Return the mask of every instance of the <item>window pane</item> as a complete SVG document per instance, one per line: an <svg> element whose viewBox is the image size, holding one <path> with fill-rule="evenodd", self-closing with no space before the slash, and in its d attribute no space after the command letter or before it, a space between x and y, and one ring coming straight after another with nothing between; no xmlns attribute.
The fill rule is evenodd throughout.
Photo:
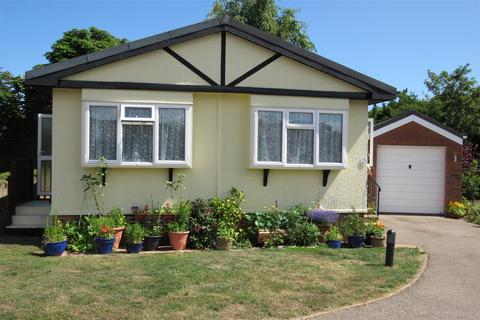
<svg viewBox="0 0 480 320"><path fill-rule="evenodd" d="M320 114L319 121L319 162L326 162L341 163L342 161L342 114Z"/></svg>
<svg viewBox="0 0 480 320"><path fill-rule="evenodd" d="M258 111L258 140L257 161L262 161L281 162L282 160L281 156L282 152L282 124L283 112L262 111Z"/></svg>
<svg viewBox="0 0 480 320"><path fill-rule="evenodd" d="M97 160L101 157L104 157L108 160L116 160L116 147L117 125L117 107L113 106L90 106L89 111L90 115L89 132L90 137L89 146L89 160Z"/></svg>
<svg viewBox="0 0 480 320"><path fill-rule="evenodd" d="M287 129L287 163L294 164L313 164L314 136L314 130L298 129Z"/></svg>
<svg viewBox="0 0 480 320"><path fill-rule="evenodd" d="M168 108L159 110L159 160L185 160L185 109L179 109Z"/></svg>
<svg viewBox="0 0 480 320"><path fill-rule="evenodd" d="M41 160L41 167L40 171L38 175L38 179L37 183L41 184L40 185L40 191L43 192L47 192L45 193L51 192L51 160Z"/></svg>
<svg viewBox="0 0 480 320"><path fill-rule="evenodd" d="M290 112L289 115L289 123L294 124L313 124L313 113L303 112Z"/></svg>
<svg viewBox="0 0 480 320"><path fill-rule="evenodd" d="M122 161L129 162L153 162L153 125L135 125L123 124L123 150Z"/></svg>
<svg viewBox="0 0 480 320"><path fill-rule="evenodd" d="M152 118L152 109L150 108L129 107L128 107L125 107L125 117L132 118Z"/></svg>
<svg viewBox="0 0 480 320"><path fill-rule="evenodd" d="M48 118L44 117L42 118L41 119L41 146L40 155L45 156L51 156L52 154L52 118Z"/></svg>

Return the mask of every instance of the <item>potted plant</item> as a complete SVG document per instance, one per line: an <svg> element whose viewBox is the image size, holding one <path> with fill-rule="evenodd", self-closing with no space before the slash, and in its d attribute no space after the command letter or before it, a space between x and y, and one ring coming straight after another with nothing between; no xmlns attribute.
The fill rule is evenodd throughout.
<svg viewBox="0 0 480 320"><path fill-rule="evenodd" d="M226 223L222 221L221 221L218 226L217 231L216 244L216 248L219 250L223 250L230 251L232 247L233 241L235 239L236 235L235 228L234 228L230 226Z"/></svg>
<svg viewBox="0 0 480 320"><path fill-rule="evenodd" d="M99 216L91 220L90 228L95 232L96 236L95 240L97 253L101 254L105 254L112 253L115 239L114 237L114 233L112 225L112 220L107 216Z"/></svg>
<svg viewBox="0 0 480 320"><path fill-rule="evenodd" d="M447 217L454 219L459 219L464 217L466 213L466 209L464 203L457 201L450 201L448 205Z"/></svg>
<svg viewBox="0 0 480 320"><path fill-rule="evenodd" d="M337 212L333 211L324 210L324 209L320 207L308 212L306 217L313 223L317 226L321 233L321 241L324 242L326 233L329 231L331 225L337 223L339 219L339 215Z"/></svg>
<svg viewBox="0 0 480 320"><path fill-rule="evenodd" d="M155 209L150 211L147 217L147 227L145 228L144 247L144 251L154 251L158 249L163 232L163 228L161 222L161 209Z"/></svg>
<svg viewBox="0 0 480 320"><path fill-rule="evenodd" d="M147 227L145 231L144 242L144 250L147 251L153 251L157 250L158 246L159 246L163 231L163 230L162 226L158 225L154 225L154 226Z"/></svg>
<svg viewBox="0 0 480 320"><path fill-rule="evenodd" d="M337 249L341 247L343 237L339 230L336 226L332 225L329 230L325 235L326 243L328 247L333 249Z"/></svg>
<svg viewBox="0 0 480 320"><path fill-rule="evenodd" d="M123 232L125 229L126 223L126 219L122 209L115 207L111 210L110 215L110 217L113 225L112 229L114 233L114 239L115 237L114 245L114 249L118 249L120 244Z"/></svg>
<svg viewBox="0 0 480 320"><path fill-rule="evenodd" d="M127 253L138 253L142 250L144 237L144 228L138 223L134 223L127 226L125 235L126 237L126 247Z"/></svg>
<svg viewBox="0 0 480 320"><path fill-rule="evenodd" d="M187 242L189 231L188 227L189 227L188 223L191 210L191 206L189 201L180 201L174 205L175 221L171 222L167 225L168 233L170 244L174 250L185 250Z"/></svg>
<svg viewBox="0 0 480 320"><path fill-rule="evenodd" d="M354 212L350 214L345 215L342 219L339 226L341 234L347 237L347 241L350 248L361 248L363 245L365 232L366 230L364 220L361 216Z"/></svg>
<svg viewBox="0 0 480 320"><path fill-rule="evenodd" d="M45 228L43 236L43 242L42 247L45 253L45 256L61 256L64 252L66 250L67 244L66 236L61 222L55 215L54 220L54 224Z"/></svg>
<svg viewBox="0 0 480 320"><path fill-rule="evenodd" d="M385 247L385 239L384 233L385 227L383 223L378 220L372 225L371 231L374 235L371 235L371 243L373 247Z"/></svg>

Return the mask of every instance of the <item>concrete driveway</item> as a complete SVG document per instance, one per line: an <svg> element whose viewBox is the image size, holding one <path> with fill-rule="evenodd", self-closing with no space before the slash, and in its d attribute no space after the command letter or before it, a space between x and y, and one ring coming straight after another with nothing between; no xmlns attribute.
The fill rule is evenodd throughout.
<svg viewBox="0 0 480 320"><path fill-rule="evenodd" d="M460 220L453 220L442 217L422 216L387 216L381 216L387 227L395 229L397 233L397 243L412 244L418 244L429 254L429 260L427 268L422 278L413 286L391 298L364 306L357 307L317 317L316 319L366 319L370 320L379 319L405 319L409 320L424 319L480 319L480 227Z"/></svg>

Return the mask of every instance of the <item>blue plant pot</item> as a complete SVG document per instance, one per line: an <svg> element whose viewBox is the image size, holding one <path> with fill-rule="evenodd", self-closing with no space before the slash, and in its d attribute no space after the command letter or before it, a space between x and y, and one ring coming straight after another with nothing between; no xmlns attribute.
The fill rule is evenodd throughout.
<svg viewBox="0 0 480 320"><path fill-rule="evenodd" d="M337 249L341 248L342 241L340 240L327 240L326 243L328 247L333 249Z"/></svg>
<svg viewBox="0 0 480 320"><path fill-rule="evenodd" d="M363 245L364 239L364 235L354 235L348 237L348 244L350 248L361 248Z"/></svg>
<svg viewBox="0 0 480 320"><path fill-rule="evenodd" d="M126 247L127 253L138 253L142 250L143 244L144 243L126 243Z"/></svg>
<svg viewBox="0 0 480 320"><path fill-rule="evenodd" d="M66 249L67 245L67 241L65 239L65 241L49 243L44 243L43 245L44 253L45 251L45 256L61 256Z"/></svg>
<svg viewBox="0 0 480 320"><path fill-rule="evenodd" d="M108 239L101 238L97 238L95 239L96 243L96 249L98 254L108 254L113 252L114 238Z"/></svg>

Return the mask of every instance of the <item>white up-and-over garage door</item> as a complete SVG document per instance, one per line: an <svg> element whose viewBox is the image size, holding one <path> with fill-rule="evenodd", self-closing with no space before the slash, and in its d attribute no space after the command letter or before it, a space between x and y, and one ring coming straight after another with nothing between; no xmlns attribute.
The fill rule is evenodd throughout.
<svg viewBox="0 0 480 320"><path fill-rule="evenodd" d="M415 146L397 146L377 145L377 183L381 186L379 212L433 214L443 213L444 209L445 175L445 147Z"/></svg>

